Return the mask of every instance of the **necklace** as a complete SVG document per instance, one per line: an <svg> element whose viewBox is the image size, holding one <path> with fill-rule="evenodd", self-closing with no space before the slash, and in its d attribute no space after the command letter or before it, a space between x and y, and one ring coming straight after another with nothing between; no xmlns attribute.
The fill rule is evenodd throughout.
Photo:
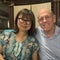
<svg viewBox="0 0 60 60"><path fill-rule="evenodd" d="M22 43L20 43L16 42L16 45L14 49L14 54L16 57L20 54L22 45Z"/></svg>

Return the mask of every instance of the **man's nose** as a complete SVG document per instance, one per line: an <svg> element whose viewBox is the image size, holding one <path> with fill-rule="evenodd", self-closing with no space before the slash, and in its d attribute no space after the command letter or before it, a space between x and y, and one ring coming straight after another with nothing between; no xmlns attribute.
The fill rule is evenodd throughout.
<svg viewBox="0 0 60 60"><path fill-rule="evenodd" d="M47 20L44 16L43 21L44 22L48 21Z"/></svg>

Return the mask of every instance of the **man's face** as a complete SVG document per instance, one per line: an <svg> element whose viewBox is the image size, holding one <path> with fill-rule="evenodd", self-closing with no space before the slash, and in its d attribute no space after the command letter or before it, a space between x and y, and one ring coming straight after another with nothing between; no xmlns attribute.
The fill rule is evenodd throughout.
<svg viewBox="0 0 60 60"><path fill-rule="evenodd" d="M47 10L42 10L44 11L41 11L38 18L38 22L41 27L41 29L42 27L44 31L48 31L52 29L54 27L55 19L54 15L52 14Z"/></svg>

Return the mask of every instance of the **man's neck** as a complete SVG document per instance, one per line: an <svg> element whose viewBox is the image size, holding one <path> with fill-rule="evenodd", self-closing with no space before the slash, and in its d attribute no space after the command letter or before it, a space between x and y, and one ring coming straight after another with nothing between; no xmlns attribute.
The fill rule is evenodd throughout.
<svg viewBox="0 0 60 60"><path fill-rule="evenodd" d="M50 30L49 31L45 31L45 35L49 38L53 36L55 33L55 27Z"/></svg>

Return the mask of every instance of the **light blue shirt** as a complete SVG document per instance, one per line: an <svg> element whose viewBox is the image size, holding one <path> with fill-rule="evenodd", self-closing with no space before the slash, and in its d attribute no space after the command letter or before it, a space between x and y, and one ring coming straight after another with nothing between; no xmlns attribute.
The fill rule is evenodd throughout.
<svg viewBox="0 0 60 60"><path fill-rule="evenodd" d="M42 60L60 60L60 28L56 26L55 32L54 36L53 36L50 38L49 38L44 34L43 30L39 27L37 29L37 33L36 37L38 40L40 44L40 47L41 51L39 52L41 59Z"/></svg>

